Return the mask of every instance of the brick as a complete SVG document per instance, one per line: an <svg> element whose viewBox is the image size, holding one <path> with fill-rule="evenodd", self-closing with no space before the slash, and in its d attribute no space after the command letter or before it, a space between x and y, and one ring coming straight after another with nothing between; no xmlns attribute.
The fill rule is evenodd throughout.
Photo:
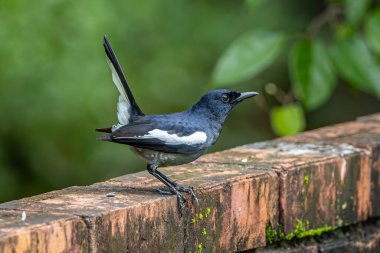
<svg viewBox="0 0 380 253"><path fill-rule="evenodd" d="M275 224L278 217L278 184L276 174L270 171L252 169L241 166L210 164L204 165L188 165L161 169L161 171L178 183L187 184L194 186L200 198L201 205L196 209L191 202L187 203L191 211L187 212L182 219L178 214L176 197L171 195L166 196L156 193L154 188L162 184L146 172L120 177L86 187L73 187L58 191L7 203L0 205L4 209L23 209L46 212L66 213L83 217L89 227L90 241L90 250L96 252L173 252L194 251L201 246L204 252L214 252L238 250L243 250L266 245L265 229L267 224L271 223ZM107 192L116 192L115 197L111 198L106 197Z"/></svg>
<svg viewBox="0 0 380 253"><path fill-rule="evenodd" d="M276 175L272 172L233 165L210 164L197 164L165 168L159 169L165 174L178 183L191 185L195 188L200 201L200 206L191 210L184 218L183 225L185 229L183 249L186 252L197 252L199 246L204 252L229 252L239 250L245 250L266 245L266 237L265 230L267 224L271 223L275 224L278 218L278 184ZM154 187L162 184L145 172L138 173L138 178L131 179L128 175L110 180L114 184L131 187L139 187L148 182L154 182ZM170 231L174 234L178 231Z"/></svg>
<svg viewBox="0 0 380 253"><path fill-rule="evenodd" d="M73 187L20 200L1 204L0 208L45 212L64 213L83 217L89 228L89 241L90 251L95 252L149 252L152 248L159 249L165 248L177 253L182 246L182 239L181 234L171 233L171 231L179 231L180 222L178 218L176 202L174 198L168 197L162 197L147 191L141 191L130 189L125 189L116 186L110 187L89 186L87 187ZM107 192L116 192L116 196L112 198L106 197Z"/></svg>
<svg viewBox="0 0 380 253"><path fill-rule="evenodd" d="M363 150L368 153L371 172L370 176L371 180L370 187L371 187L369 212L371 217L380 216L380 200L378 196L380 189L380 114L376 114L373 116L368 116L361 118L359 118L360 122L351 122L330 126L299 134L299 135L287 137L279 140L290 141L301 143L315 143L322 142L334 145L349 144Z"/></svg>
<svg viewBox="0 0 380 253"><path fill-rule="evenodd" d="M343 252L348 253L376 253L380 252L380 220L371 219L370 220L330 232L322 236L311 238L307 238L295 241L283 241L267 247L252 250L247 252L258 253L303 253L307 252L314 253L339 253Z"/></svg>
<svg viewBox="0 0 380 253"><path fill-rule="evenodd" d="M380 113L375 113L377 114L373 114L365 116L359 117L357 120L361 122L367 123L371 123L380 124Z"/></svg>
<svg viewBox="0 0 380 253"><path fill-rule="evenodd" d="M347 145L336 146L324 144L308 144L277 141L279 142L265 142L239 147L233 149L204 156L198 162L210 162L238 164L265 170L271 169L278 174L280 182L280 222L285 234L291 234L299 223L307 230L316 229L327 226L336 227L367 219L369 207L369 176L370 170L368 160L368 156L363 150Z"/></svg>
<svg viewBox="0 0 380 253"><path fill-rule="evenodd" d="M342 252L353 253L376 253L380 252L380 220L370 220L363 223L358 224L353 226L344 228L343 231L331 233L329 237L325 237L318 240L318 244L319 252L328 253L338 253Z"/></svg>
<svg viewBox="0 0 380 253"><path fill-rule="evenodd" d="M22 211L0 210L0 252L4 253L19 252L87 252L88 248L87 240L88 236L86 224L78 217L69 215L33 212L26 211L26 220L21 221Z"/></svg>
<svg viewBox="0 0 380 253"><path fill-rule="evenodd" d="M307 246L288 247L270 248L265 248L257 249L253 252L256 253L317 253L319 252L318 249L317 245L309 245Z"/></svg>
<svg viewBox="0 0 380 253"><path fill-rule="evenodd" d="M222 252L243 251L267 246L266 230L271 227L279 233L298 238L307 233L318 232L322 228L335 228L359 222L380 214L380 203L378 195L380 191L380 114L360 118L356 121L324 128L268 142L257 143L207 155L188 165L159 169L179 184L193 185L200 199L200 207L188 200L185 216L179 217L176 196L158 194L154 188L163 185L145 171L112 179L89 186L73 187L20 200L0 204L0 252L185 252ZM376 228L357 233L364 236L349 236L328 241L310 240L314 243L294 247L258 249L254 252L285 252L289 253L308 252L380 252L380 230ZM20 221L22 210L28 214L27 221ZM107 197L108 192L115 192L115 197Z"/></svg>
<svg viewBox="0 0 380 253"><path fill-rule="evenodd" d="M358 252L375 253L376 253L380 252L380 229L379 228L378 230L371 233L373 234L367 235L367 237L362 240L357 240L352 243L353 247L355 247L356 248Z"/></svg>

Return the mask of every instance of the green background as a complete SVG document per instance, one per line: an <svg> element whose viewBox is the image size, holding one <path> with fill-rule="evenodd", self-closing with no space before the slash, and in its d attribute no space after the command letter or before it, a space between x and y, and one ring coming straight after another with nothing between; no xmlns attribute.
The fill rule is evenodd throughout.
<svg viewBox="0 0 380 253"><path fill-rule="evenodd" d="M112 82L102 46L102 38L105 33L110 39L141 109L147 114L169 113L186 109L199 99L202 94L216 87L211 80L214 66L226 48L240 35L250 29L269 29L291 33L303 30L317 14L324 9L324 1L304 1L300 0L284 1L275 0L267 1L255 8L243 1L231 0L141 0L137 1L121 0L110 1L38 0L32 1L10 0L0 0L0 202L11 200L73 185L83 185L145 169L145 164L133 155L127 146L96 141L95 127L108 127L116 122L116 104L118 93ZM254 77L227 88L243 91L258 91L261 95L238 106L228 118L221 136L212 151L219 150L247 143L275 138L269 119L270 111L268 106L276 106L277 102L263 90L266 83L275 83L284 90L289 89L291 83L287 67L288 56L283 52L269 68ZM339 81L330 99L319 108L306 114L307 129L354 119L358 116L379 111L380 102L375 98Z"/></svg>

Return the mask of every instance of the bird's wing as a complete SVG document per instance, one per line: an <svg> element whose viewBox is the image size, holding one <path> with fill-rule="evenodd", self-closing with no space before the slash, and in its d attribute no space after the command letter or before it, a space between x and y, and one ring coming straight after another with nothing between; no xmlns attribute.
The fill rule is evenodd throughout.
<svg viewBox="0 0 380 253"><path fill-rule="evenodd" d="M159 124L145 121L145 122L134 124L129 124L118 129L111 134L111 141L129 145L136 147L169 153L177 153L188 154L198 152L204 148L207 140L207 136L205 132L188 126L185 127L180 124L173 125L167 124Z"/></svg>
<svg viewBox="0 0 380 253"><path fill-rule="evenodd" d="M103 44L107 57L107 61L110 68L112 72L112 77L115 84L120 93L117 107L118 113L117 113L119 124L124 125L128 124L131 120L131 116L143 116L143 113L137 104L129 87L126 79L124 75L121 67L114 52L110 43L106 36L104 36Z"/></svg>

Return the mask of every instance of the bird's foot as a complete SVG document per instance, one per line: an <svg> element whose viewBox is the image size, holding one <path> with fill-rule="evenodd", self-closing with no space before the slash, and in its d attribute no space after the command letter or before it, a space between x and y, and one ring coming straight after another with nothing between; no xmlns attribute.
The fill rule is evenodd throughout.
<svg viewBox="0 0 380 253"><path fill-rule="evenodd" d="M199 201L192 187L188 186L175 185L177 186L175 188L180 192L184 192L189 194L193 199L196 203L198 205L199 205Z"/></svg>
<svg viewBox="0 0 380 253"><path fill-rule="evenodd" d="M156 190L161 194L166 195L173 195L177 194L175 192L170 190L171 189L165 186L160 186L162 187L158 187Z"/></svg>
<svg viewBox="0 0 380 253"><path fill-rule="evenodd" d="M182 192L188 193L193 199L196 203L198 205L199 205L199 201L192 187L188 186L174 185L176 186L174 186L177 191ZM172 195L177 194L169 188L164 186L162 187L157 188L157 191L162 194L167 195Z"/></svg>
<svg viewBox="0 0 380 253"><path fill-rule="evenodd" d="M178 192L175 194L177 195L178 207L181 217L183 216L184 212L184 211L186 200L182 193Z"/></svg>

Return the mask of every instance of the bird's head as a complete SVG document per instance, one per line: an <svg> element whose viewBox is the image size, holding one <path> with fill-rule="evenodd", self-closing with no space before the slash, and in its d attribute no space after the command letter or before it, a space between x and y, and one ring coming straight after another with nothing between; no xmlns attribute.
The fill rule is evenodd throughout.
<svg viewBox="0 0 380 253"><path fill-rule="evenodd" d="M229 113L237 104L246 99L258 95L258 92L238 92L225 89L219 89L217 90L212 90L207 93L194 105L192 109L199 112L203 111L211 115L215 119L220 120L222 124Z"/></svg>

